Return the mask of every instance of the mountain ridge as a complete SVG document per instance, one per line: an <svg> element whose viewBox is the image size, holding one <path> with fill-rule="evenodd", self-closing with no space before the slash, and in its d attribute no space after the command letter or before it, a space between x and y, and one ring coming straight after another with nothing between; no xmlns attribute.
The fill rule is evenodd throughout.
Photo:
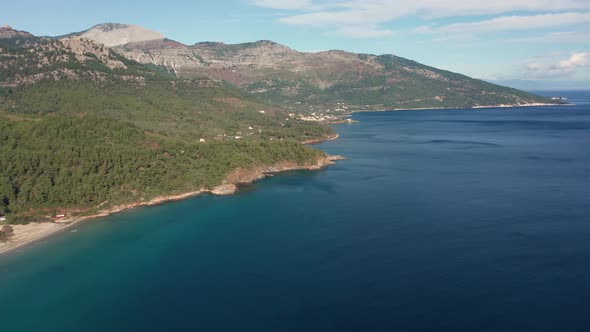
<svg viewBox="0 0 590 332"><path fill-rule="evenodd" d="M198 42L189 45L165 38L139 41L113 46L114 50L127 57L141 63L159 66L180 77L207 77L229 82L266 101L297 111L338 109L338 105L346 104L349 110L376 110L406 108L428 108L477 107L499 105L516 106L552 102L546 98L426 65L391 54L381 54L355 53L342 50L332 50L316 52L301 52L273 41L263 40L234 44L211 41Z"/></svg>
<svg viewBox="0 0 590 332"><path fill-rule="evenodd" d="M332 134L330 129L290 118L284 109L262 102L255 97L227 82L206 77L194 78L175 77L158 66L142 64L129 59L109 48L89 39L71 36L57 40L40 40L37 44L18 47L1 47L5 39L0 39L0 108L10 112L42 116L50 114L71 116L81 114L112 118L133 123L144 129L181 137L188 140L211 139L223 140L241 136L245 138L295 138L303 141Z"/></svg>
<svg viewBox="0 0 590 332"><path fill-rule="evenodd" d="M366 110L437 108L474 108L486 106L520 106L556 103L547 98L429 66L391 54L378 55L337 50L314 52L301 52L270 40L231 44L220 42L206 41L188 45L167 38L161 34L138 26L118 23L102 23L81 32L55 37L60 40L71 39L89 39L106 46L130 60L164 69L178 78L205 78L227 82L268 103L296 112L313 113L317 111L335 114Z"/></svg>

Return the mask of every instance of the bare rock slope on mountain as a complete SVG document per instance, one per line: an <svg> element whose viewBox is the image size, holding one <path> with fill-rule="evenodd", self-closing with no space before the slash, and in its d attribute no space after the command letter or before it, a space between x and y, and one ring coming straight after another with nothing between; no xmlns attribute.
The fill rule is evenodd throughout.
<svg viewBox="0 0 590 332"><path fill-rule="evenodd" d="M84 38L91 39L108 47L121 45L129 43L164 39L163 35L158 32L152 31L136 25L130 25L114 23L106 23L104 24L97 25L86 31L71 35L80 38Z"/></svg>

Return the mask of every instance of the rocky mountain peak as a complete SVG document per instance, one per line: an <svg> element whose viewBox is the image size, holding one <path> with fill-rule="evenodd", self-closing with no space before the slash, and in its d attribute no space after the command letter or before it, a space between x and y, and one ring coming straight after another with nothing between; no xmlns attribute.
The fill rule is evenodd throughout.
<svg viewBox="0 0 590 332"><path fill-rule="evenodd" d="M275 42L270 40L259 40L255 42L255 44L260 45L277 45L279 44Z"/></svg>
<svg viewBox="0 0 590 332"><path fill-rule="evenodd" d="M124 44L156 40L163 40L164 36L158 32L146 29L140 26L115 23L105 23L97 25L86 31L74 34L75 37L90 39L109 47L124 45Z"/></svg>
<svg viewBox="0 0 590 332"><path fill-rule="evenodd" d="M99 24L93 27L92 29L97 29L102 31L105 32L113 31L114 30L125 29L129 27L130 27L130 25L117 23L102 23L104 24Z"/></svg>

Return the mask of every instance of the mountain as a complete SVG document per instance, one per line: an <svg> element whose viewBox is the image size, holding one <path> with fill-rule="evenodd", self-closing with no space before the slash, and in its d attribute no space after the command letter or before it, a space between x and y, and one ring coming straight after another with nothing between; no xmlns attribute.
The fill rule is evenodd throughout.
<svg viewBox="0 0 590 332"><path fill-rule="evenodd" d="M414 61L392 55L359 54L336 50L312 53L300 52L271 41L262 41L232 45L216 42L203 42L192 45L187 45L163 38L137 41L112 47L116 52L141 63L159 66L182 78L206 77L231 83L267 102L301 111L320 109L343 110L342 105L346 105L346 110L374 109L468 107L499 105L522 105L552 102L545 98L518 90L504 87L451 72L427 66ZM90 37L100 41L104 37Z"/></svg>
<svg viewBox="0 0 590 332"><path fill-rule="evenodd" d="M0 48L0 108L14 113L37 115L74 115L85 114L125 121L130 121L144 129L193 140L204 138L224 139L240 135L250 138L291 138L306 140L322 137L332 132L328 128L290 118L287 112L277 107L260 101L255 97L224 81L207 78L179 78L154 65L144 65L128 59L101 44L88 39L71 36L57 40L43 40L31 46Z"/></svg>
<svg viewBox="0 0 590 332"><path fill-rule="evenodd" d="M115 23L103 23L95 26L85 31L71 34L63 37L74 37L90 39L95 41L108 47L116 46L136 42L140 42L152 40L159 40L164 39L163 35L158 32L152 31L136 25L130 25Z"/></svg>

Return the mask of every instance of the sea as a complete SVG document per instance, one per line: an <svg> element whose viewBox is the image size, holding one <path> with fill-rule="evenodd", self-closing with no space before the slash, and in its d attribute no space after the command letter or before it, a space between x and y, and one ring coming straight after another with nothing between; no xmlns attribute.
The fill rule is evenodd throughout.
<svg viewBox="0 0 590 332"><path fill-rule="evenodd" d="M334 126L341 138L314 147L349 158L325 170L282 173L242 188L237 195L224 197L202 196L156 206L133 209L113 216L84 222L66 231L0 257L0 331L518 331L590 331L590 92L550 92L568 98L575 106L467 110L463 109L358 113L352 116L358 123Z"/></svg>

